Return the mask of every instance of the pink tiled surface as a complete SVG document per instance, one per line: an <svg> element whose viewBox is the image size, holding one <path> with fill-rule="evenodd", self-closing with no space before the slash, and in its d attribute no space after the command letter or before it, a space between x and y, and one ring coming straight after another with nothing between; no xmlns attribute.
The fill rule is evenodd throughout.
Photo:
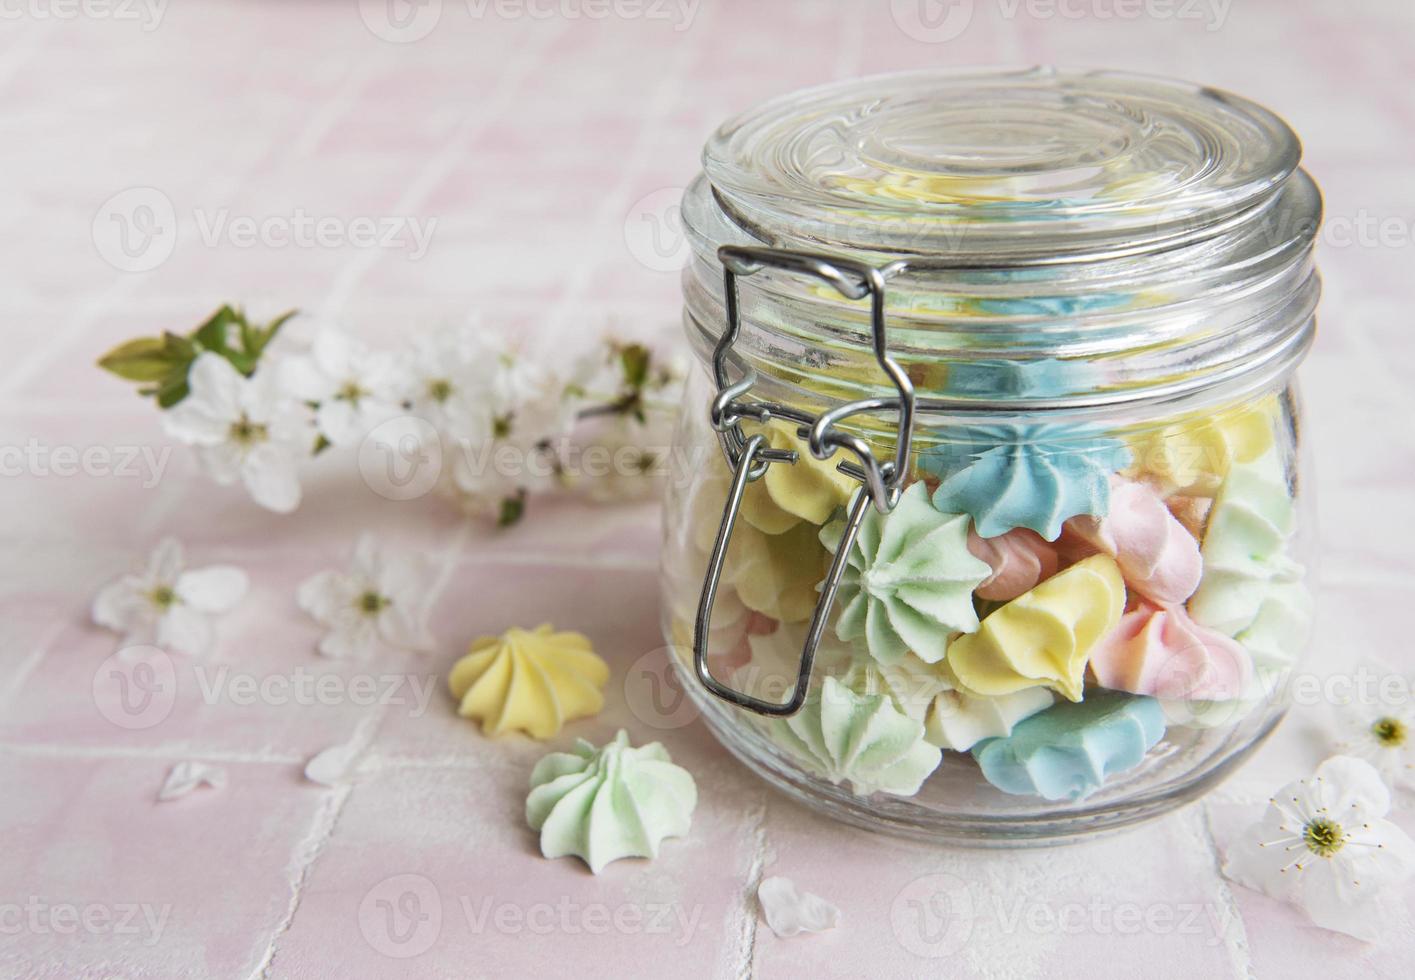
<svg viewBox="0 0 1415 980"><path fill-rule="evenodd" d="M204 482L128 390L92 369L97 353L134 333L188 327L224 299L338 315L371 340L388 341L471 312L538 351L562 350L610 328L647 335L672 333L678 300L675 274L648 269L625 243L639 201L692 176L700 144L714 123L762 94L841 76L913 66L1049 62L1171 73L1243 92L1282 111L1304 137L1307 163L1326 191L1329 225L1354 233L1324 239L1325 325L1304 374L1320 525L1322 605L1313 670L1320 675L1369 661L1408 671L1407 610L1415 584L1415 526L1403 520L1415 475L1410 329L1415 93L1410 84L1415 15L1408 3L1242 0L1220 3L699 3L611 6L605 19L566 16L594 4L231 2L96 6L11 4L0 27L0 295L0 450L147 452L159 463L69 476L27 462L0 479L0 974L19 977L634 976L1408 976L1415 935L1408 921L1376 948L1314 929L1291 911L1221 880L1216 856L1275 786L1311 769L1332 734L1322 711L1305 711L1205 803L1126 835L1045 851L975 854L870 838L815 817L746 776L697 723L657 728L645 705L656 651L656 509L557 502L507 534L467 526L432 502L394 503L362 491L346 458L319 465L298 515L280 519ZM668 844L659 861L618 863L596 878L574 861L544 862L520 819L527 770L545 747L518 739L490 742L456 716L440 685L459 648L478 633L546 619L587 632L616 669L604 715L569 729L554 746L628 727L637 741L659 738L697 775L703 796L690 840ZM92 592L165 532L181 535L198 561L234 561L252 573L253 594L221 624L220 647L204 662L172 657L175 695L147 728L116 727L92 694L115 643L85 621ZM450 584L435 616L438 652L353 665L320 660L292 595L303 576L339 561L360 526L441 560ZM427 253L342 247L253 247L202 239L212 217L290 215L296 208L314 216L436 219ZM118 272L94 244L93 217L115 193L153 187L172 205L177 233L170 258L146 272ZM841 905L845 924L827 936L782 941L757 924L751 889L766 874L784 874ZM237 702L218 678L292 678L302 673L398 686L391 704ZM231 784L159 807L153 798L169 765L187 758L224 764ZM353 783L329 790L299 778L305 757L350 739L362 747ZM940 936L919 930L918 902L942 892L959 912ZM388 10L409 19L420 40L386 41ZM948 23L949 40L917 38Z"/></svg>

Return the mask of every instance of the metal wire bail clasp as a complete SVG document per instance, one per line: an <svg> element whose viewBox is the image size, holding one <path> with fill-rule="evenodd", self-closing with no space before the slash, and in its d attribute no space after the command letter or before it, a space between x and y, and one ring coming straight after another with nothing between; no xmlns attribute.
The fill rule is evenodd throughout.
<svg viewBox="0 0 1415 980"><path fill-rule="evenodd" d="M911 448L915 398L912 382L887 350L885 323L885 273L867 264L806 253L762 247L722 246L717 254L723 266L726 326L714 350L713 371L718 391L710 406L710 418L734 475L704 580L694 628L694 661L697 678L715 697L767 716L789 717L799 711L807 696L815 654L839 589L849 553L870 503L882 514L890 512L898 500ZM769 448L760 434L747 437L741 426L743 418L765 423L774 417L795 422L813 457L824 462L844 448L856 459L839 463L836 469L862 482L849 504L844 531L821 589L801 656L795 688L787 701L779 703L753 697L723 684L711 675L706 656L711 616L728 549L747 485L762 477L771 465L795 465L798 456L794 450ZM757 380L750 366L735 383L728 377L729 354L741 331L737 279L769 268L802 274L823 281L849 300L870 297L872 346L877 361L898 392L897 398L871 398L846 403L817 416L778 403L740 400ZM860 413L897 411L898 423L894 459L881 463L864 440L835 428L840 421Z"/></svg>

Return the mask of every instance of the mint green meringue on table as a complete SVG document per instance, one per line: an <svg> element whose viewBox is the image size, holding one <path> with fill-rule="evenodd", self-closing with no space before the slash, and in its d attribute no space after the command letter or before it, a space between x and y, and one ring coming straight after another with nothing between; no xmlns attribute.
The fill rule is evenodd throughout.
<svg viewBox="0 0 1415 980"><path fill-rule="evenodd" d="M972 753L988 782L1007 793L1039 796L1051 800L1082 800L1100 788L1109 777L1139 765L1146 753L1160 741L1165 731L1165 713L1156 698L1093 690L1080 702L1062 701L1017 723L1010 736L986 740L975 747Z"/></svg>
<svg viewBox="0 0 1415 980"><path fill-rule="evenodd" d="M621 729L610 743L599 749L586 740L578 739L572 752L547 754L535 767L530 778L531 791L526 802L526 819L533 830L539 831L542 854L549 859L570 855L581 857L596 874L612 861L628 857L656 857L662 839L687 835L698 794L692 775L675 764L659 742L636 748L630 745L627 731Z"/></svg>
<svg viewBox="0 0 1415 980"><path fill-rule="evenodd" d="M1031 528L1048 541L1056 541L1067 518L1082 515L1104 517L1109 507L1111 474L1129 463L1130 455L1124 444L1083 425L998 425L968 427L940 433L948 440L923 453L919 466L942 480L932 499L936 508L943 513L965 513L972 517L977 534L985 538L997 537L1017 527Z"/></svg>
<svg viewBox="0 0 1415 980"><path fill-rule="evenodd" d="M849 553L837 601L840 612L835 630L842 640L865 641L869 654L883 663L896 662L911 652L926 664L943 660L951 634L976 630L980 624L971 597L978 585L993 574L990 566L967 550L968 517L940 512L930 502L926 486L917 482L904 491L895 509L885 516L870 508ZM833 554L839 548L845 522L836 521L822 529L820 539Z"/></svg>

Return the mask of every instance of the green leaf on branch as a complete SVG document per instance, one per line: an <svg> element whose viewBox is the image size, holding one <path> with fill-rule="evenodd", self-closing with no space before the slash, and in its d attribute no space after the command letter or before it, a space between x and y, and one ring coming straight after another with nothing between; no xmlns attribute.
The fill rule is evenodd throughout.
<svg viewBox="0 0 1415 980"><path fill-rule="evenodd" d="M521 490L514 496L501 499L497 520L498 527L508 527L519 522L524 515L526 499L526 490Z"/></svg>
<svg viewBox="0 0 1415 980"><path fill-rule="evenodd" d="M183 400L189 392L188 375L192 364L202 352L214 353L224 358L247 378L254 373L267 346L296 311L287 311L265 325L252 324L240 308L226 303L186 336L165 331L160 337L137 338L120 345L101 357L97 363L100 367L126 380L142 383L139 394L145 397L154 397L161 408L169 408Z"/></svg>
<svg viewBox="0 0 1415 980"><path fill-rule="evenodd" d="M98 360L99 366L126 380L142 382L159 381L169 373L173 366L169 358L162 338L139 338L120 345Z"/></svg>
<svg viewBox="0 0 1415 980"><path fill-rule="evenodd" d="M624 375L626 386L635 390L640 389L647 383L652 357L648 348L641 344L631 343L623 346L619 352L620 360Z"/></svg>

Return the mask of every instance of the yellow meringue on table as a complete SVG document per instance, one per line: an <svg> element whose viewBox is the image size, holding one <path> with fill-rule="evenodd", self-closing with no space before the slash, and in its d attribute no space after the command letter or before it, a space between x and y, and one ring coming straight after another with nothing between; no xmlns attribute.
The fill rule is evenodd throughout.
<svg viewBox="0 0 1415 980"><path fill-rule="evenodd" d="M556 632L548 623L531 630L513 628L498 636L485 636L473 641L468 654L455 664L447 679L452 695L459 700L459 715L481 720L484 734L495 735L517 730L539 739L554 737L567 721L596 714L603 708L602 690L608 679L609 667L593 650L587 637L575 632Z"/></svg>

